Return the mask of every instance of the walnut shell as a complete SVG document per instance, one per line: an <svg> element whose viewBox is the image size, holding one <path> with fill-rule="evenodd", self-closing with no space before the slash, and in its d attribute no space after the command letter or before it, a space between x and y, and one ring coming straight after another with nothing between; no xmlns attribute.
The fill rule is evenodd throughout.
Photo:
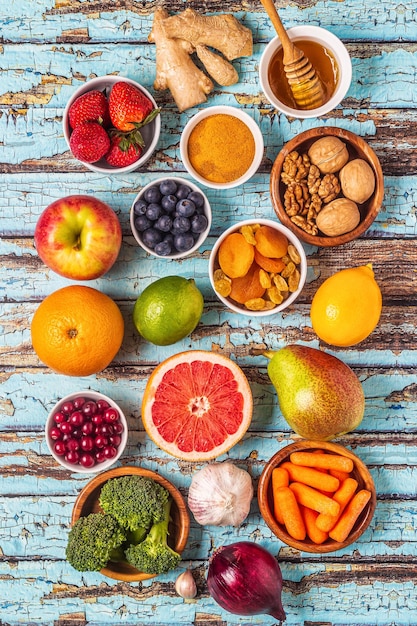
<svg viewBox="0 0 417 626"><path fill-rule="evenodd" d="M356 203L346 198L338 198L323 207L316 217L316 225L325 235L333 237L352 231L359 223L361 218L359 210Z"/></svg>
<svg viewBox="0 0 417 626"><path fill-rule="evenodd" d="M318 167L323 174L334 173L340 170L347 162L349 158L349 154L345 143L336 137L332 136L326 136L319 139L312 144L308 151L308 155L312 163Z"/></svg>
<svg viewBox="0 0 417 626"><path fill-rule="evenodd" d="M347 163L342 169L339 174L342 191L344 196L357 203L361 204L370 198L375 188L375 176L373 171L369 164L363 159L357 158Z"/></svg>

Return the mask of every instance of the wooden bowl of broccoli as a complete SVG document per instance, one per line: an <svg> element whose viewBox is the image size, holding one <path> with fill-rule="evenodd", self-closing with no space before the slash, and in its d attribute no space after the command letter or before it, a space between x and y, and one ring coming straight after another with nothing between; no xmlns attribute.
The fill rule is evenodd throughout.
<svg viewBox="0 0 417 626"><path fill-rule="evenodd" d="M188 540L190 521L185 501L179 490L169 481L155 472L135 466L125 466L109 470L96 476L82 489L74 505L66 551L67 560L77 571L97 571L112 579L129 582L146 580L174 569L180 564L182 552Z"/></svg>

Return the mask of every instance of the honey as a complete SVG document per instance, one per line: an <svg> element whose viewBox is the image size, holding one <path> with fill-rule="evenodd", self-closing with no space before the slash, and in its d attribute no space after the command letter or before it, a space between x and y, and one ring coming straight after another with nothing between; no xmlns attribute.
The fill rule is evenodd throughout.
<svg viewBox="0 0 417 626"><path fill-rule="evenodd" d="M297 39L294 43L304 54L309 60L316 71L318 77L322 83L324 92L324 104L330 99L334 92L339 78L339 69L336 60L331 52L324 46L316 41L303 39ZM282 103L291 108L295 109L299 109L294 99L284 71L283 56L283 49L279 48L273 55L269 64L268 71L268 81L271 89L274 94Z"/></svg>

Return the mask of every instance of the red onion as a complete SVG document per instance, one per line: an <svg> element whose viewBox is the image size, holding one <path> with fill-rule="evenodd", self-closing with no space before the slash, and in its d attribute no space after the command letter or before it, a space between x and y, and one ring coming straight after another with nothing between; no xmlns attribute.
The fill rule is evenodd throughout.
<svg viewBox="0 0 417 626"><path fill-rule="evenodd" d="M242 541L218 548L210 559L207 582L209 593L220 606L231 613L242 615L268 614L281 621L285 620L285 613L281 604L282 576L278 562L268 551L254 542Z"/></svg>

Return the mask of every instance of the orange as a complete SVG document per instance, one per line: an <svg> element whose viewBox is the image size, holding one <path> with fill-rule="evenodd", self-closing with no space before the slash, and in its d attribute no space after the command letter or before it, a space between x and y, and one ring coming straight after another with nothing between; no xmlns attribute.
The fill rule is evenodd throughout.
<svg viewBox="0 0 417 626"><path fill-rule="evenodd" d="M382 297L380 289L374 277L372 264L360 267L344 269L327 278L318 289L313 298L310 312L313 328L319 338L331 345L345 347L357 344L369 336L378 324L382 308Z"/></svg>
<svg viewBox="0 0 417 626"><path fill-rule="evenodd" d="M88 376L106 368L120 349L124 333L124 321L118 306L110 297L95 289L86 286L72 285L55 291L44 299L34 314L31 325L32 345L40 360L56 372L71 376Z"/></svg>
<svg viewBox="0 0 417 626"><path fill-rule="evenodd" d="M190 350L170 357L157 366L147 382L142 403L142 420L147 433L157 446L166 452L178 458L189 461L207 461L223 454L239 441L246 432L252 419L253 401L250 387L245 375L239 366L226 356L203 350Z"/></svg>

